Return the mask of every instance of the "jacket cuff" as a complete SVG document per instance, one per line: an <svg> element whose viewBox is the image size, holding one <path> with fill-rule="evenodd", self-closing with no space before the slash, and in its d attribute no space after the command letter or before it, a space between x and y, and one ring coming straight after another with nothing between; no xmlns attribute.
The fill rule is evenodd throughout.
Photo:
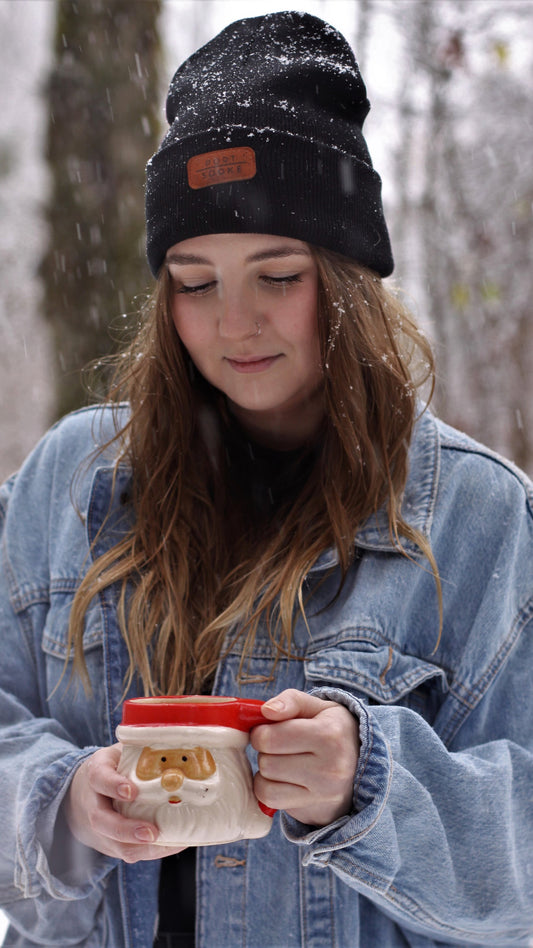
<svg viewBox="0 0 533 948"><path fill-rule="evenodd" d="M103 855L79 842L71 833L63 816L61 805L77 769L98 747L91 747L69 752L62 758L51 763L37 778L21 811L17 815L17 856L15 866L15 884L24 898L36 898L44 891L53 898L73 900L86 898L107 875L117 863L117 859Z"/></svg>
<svg viewBox="0 0 533 948"><path fill-rule="evenodd" d="M360 753L355 776L352 812L329 825L318 828L303 824L282 812L281 819L282 830L288 840L309 850L304 857L304 865L313 862L326 865L332 852L354 844L373 829L382 814L388 798L392 771L392 763L390 750L381 728L366 704L345 690L329 687L313 689L312 694L325 700L331 700L347 707L359 721Z"/></svg>

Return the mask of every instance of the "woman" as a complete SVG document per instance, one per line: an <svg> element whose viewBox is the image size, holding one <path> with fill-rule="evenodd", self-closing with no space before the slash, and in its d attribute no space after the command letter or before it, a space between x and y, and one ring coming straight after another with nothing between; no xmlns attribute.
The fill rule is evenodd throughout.
<svg viewBox="0 0 533 948"><path fill-rule="evenodd" d="M147 254L158 285L106 406L77 412L56 425L3 490L2 637L1 701L4 847L1 858L2 900L11 919L8 945L163 946L334 946L527 945L533 931L532 715L529 681L533 645L531 484L509 464L421 410L416 390L432 376L430 349L382 281L393 268L380 191L361 130L369 105L353 54L337 31L308 14L282 13L237 22L192 56L175 74L166 104L170 130L147 169ZM117 772L118 750L113 738L125 696L212 691L265 699L265 723L251 733L258 764L253 787L260 802L280 810L266 838L180 852L157 845L157 826L119 815L114 804L135 797L135 786Z"/></svg>

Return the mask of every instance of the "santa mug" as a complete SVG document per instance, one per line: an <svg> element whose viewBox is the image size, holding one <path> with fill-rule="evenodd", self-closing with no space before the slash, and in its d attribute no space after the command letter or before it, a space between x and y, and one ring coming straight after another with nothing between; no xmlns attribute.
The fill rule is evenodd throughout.
<svg viewBox="0 0 533 948"><path fill-rule="evenodd" d="M261 713L262 701L229 697L193 696L130 699L124 702L121 723L115 731L122 748L118 770L138 787L136 800L117 803L117 809L126 816L154 822L161 831L155 843L162 845L209 845L265 836L270 830L274 811L259 802L253 793L252 772L246 753L250 731L255 725L268 723Z"/></svg>

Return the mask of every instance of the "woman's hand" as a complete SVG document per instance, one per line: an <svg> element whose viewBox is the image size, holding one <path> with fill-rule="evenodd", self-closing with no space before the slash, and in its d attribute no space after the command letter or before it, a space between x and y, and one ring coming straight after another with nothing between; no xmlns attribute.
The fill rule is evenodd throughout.
<svg viewBox="0 0 533 948"><path fill-rule="evenodd" d="M158 858L181 851L184 847L166 847L153 844L160 831L153 823L125 817L114 809L113 801L134 800L138 791L136 786L117 770L121 752L119 743L98 750L80 765L74 776L64 803L66 820L71 832L79 841L103 854L119 858L129 863Z"/></svg>
<svg viewBox="0 0 533 948"><path fill-rule="evenodd" d="M251 735L252 746L258 751L258 771L254 780L254 790L258 799L267 806L285 811L294 818L307 825L324 826L352 811L353 783L359 755L359 731L357 721L346 707L290 688L264 704L261 712L273 723L255 726Z"/></svg>

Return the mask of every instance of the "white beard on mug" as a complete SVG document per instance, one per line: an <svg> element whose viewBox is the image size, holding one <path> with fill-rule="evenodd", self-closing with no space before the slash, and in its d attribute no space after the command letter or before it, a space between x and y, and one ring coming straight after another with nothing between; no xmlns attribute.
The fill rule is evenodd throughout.
<svg viewBox="0 0 533 948"><path fill-rule="evenodd" d="M233 748L217 749L212 752L217 768L211 776L201 779L184 779L178 790L165 790L161 785L161 778L142 780L136 776L136 768L141 749L129 746L127 750L127 766L121 766L121 771L140 789L136 800L120 805L120 810L125 816L155 822L161 832L155 843L163 845L208 845L213 842L229 842L239 839L263 836L271 824L271 819L260 810L252 789L252 778L246 759L240 750ZM173 799L181 802L169 802Z"/></svg>

